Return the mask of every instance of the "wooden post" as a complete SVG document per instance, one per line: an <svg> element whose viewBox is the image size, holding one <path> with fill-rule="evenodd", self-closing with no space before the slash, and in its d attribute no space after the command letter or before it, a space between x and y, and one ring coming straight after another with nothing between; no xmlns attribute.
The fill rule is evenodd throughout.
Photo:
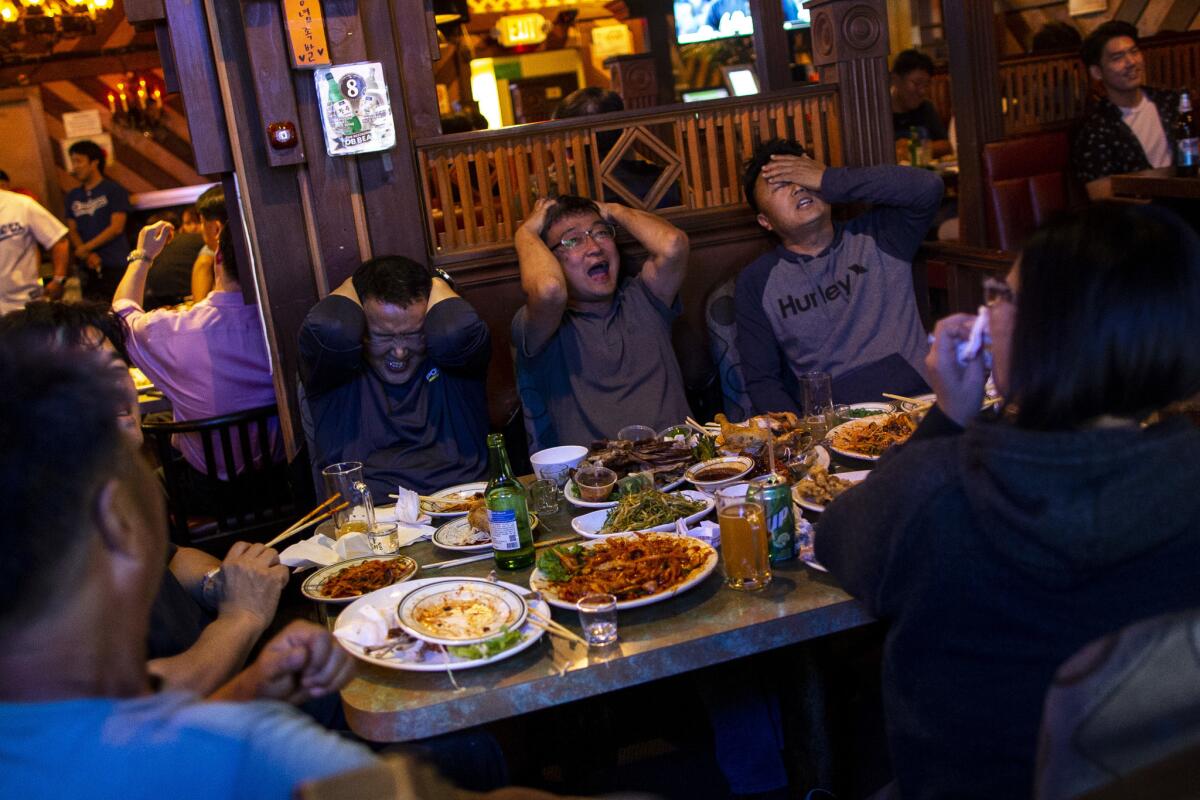
<svg viewBox="0 0 1200 800"><path fill-rule="evenodd" d="M658 105L659 89L654 55L649 53L608 57L603 63L611 72L611 89L621 96L625 109L649 108Z"/></svg>
<svg viewBox="0 0 1200 800"><path fill-rule="evenodd" d="M848 167L894 163L895 152L889 90L887 55L889 47L884 0L809 0L806 8L811 9L814 65L818 66L822 82L838 82L844 162Z"/></svg>
<svg viewBox="0 0 1200 800"><path fill-rule="evenodd" d="M778 0L749 0L754 22L754 33L753 37L756 54L756 69L761 89L765 91L788 89L792 84L790 68L792 54L788 45L788 37L783 28L784 18L782 3Z"/></svg>
<svg viewBox="0 0 1200 800"><path fill-rule="evenodd" d="M1004 135L999 92L999 75L992 6L972 0L946 0L943 10L946 39L949 46L952 101L955 112L959 171L959 200L960 242L982 247L988 244L982 177L982 150L986 143L1002 139Z"/></svg>

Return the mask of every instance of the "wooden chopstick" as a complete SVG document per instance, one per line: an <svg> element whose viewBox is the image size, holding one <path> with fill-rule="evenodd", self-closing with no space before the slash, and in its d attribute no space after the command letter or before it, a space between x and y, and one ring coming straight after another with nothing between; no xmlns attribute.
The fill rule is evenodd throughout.
<svg viewBox="0 0 1200 800"><path fill-rule="evenodd" d="M587 642L581 637L568 629L564 626L534 610L533 608L529 608L529 619L536 625L543 628L548 632L582 645L587 648Z"/></svg>
<svg viewBox="0 0 1200 800"><path fill-rule="evenodd" d="M344 502L315 517L299 521L280 534L265 545L268 548L273 547L302 530L327 519L331 517L336 513L349 507L349 502Z"/></svg>
<svg viewBox="0 0 1200 800"><path fill-rule="evenodd" d="M915 398L888 393L885 392L880 394L882 397L907 403L922 407L932 405L931 402L919 400Z"/></svg>

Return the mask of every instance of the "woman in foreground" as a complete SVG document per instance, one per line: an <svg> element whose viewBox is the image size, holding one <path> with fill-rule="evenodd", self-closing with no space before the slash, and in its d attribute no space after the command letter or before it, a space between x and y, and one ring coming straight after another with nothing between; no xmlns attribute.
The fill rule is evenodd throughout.
<svg viewBox="0 0 1200 800"><path fill-rule="evenodd" d="M1005 281L989 291L992 370L1005 405L994 419L979 415L986 376L982 352L960 365L955 346L968 339L974 318L957 314L938 323L927 363L938 401L909 442L880 461L870 478L832 502L816 530L816 557L888 627L882 690L896 787L901 798L1030 796L1042 702L1057 666L1085 643L1135 620L1200 604L1200 432L1180 416L1145 428L1139 423L1158 409L1200 393L1200 238L1178 218L1150 207L1098 205L1041 229L1031 240Z"/></svg>

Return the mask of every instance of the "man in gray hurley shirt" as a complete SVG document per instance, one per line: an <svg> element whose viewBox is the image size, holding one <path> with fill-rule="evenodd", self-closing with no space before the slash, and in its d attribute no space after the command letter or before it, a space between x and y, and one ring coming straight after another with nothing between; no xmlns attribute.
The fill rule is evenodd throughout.
<svg viewBox="0 0 1200 800"><path fill-rule="evenodd" d="M811 370L831 373L835 403L878 400L880 391L911 395L929 391L925 378L924 356L929 349L916 307L910 264L940 205L942 180L928 171L903 167L828 168L807 156L803 147L793 141L774 140L758 147L743 176L745 194L762 227L777 234L782 244L752 263L738 275L735 292L737 339L747 389L756 412L799 410L798 376ZM875 204L870 211L844 224L832 224L830 202L865 202Z"/></svg>
<svg viewBox="0 0 1200 800"><path fill-rule="evenodd" d="M583 197L563 196L554 201L540 198L529 218L518 229L515 240L526 303L513 318L512 329L520 395L524 406L526 426L534 451L562 444L587 444L596 439L613 437L627 424L643 424L659 429L680 422L689 414L682 377L670 339L671 324L681 311L677 295L685 274L689 251L687 235L660 217L613 203L597 203ZM621 259L615 240L617 224L627 230L649 253L637 277L619 278Z"/></svg>

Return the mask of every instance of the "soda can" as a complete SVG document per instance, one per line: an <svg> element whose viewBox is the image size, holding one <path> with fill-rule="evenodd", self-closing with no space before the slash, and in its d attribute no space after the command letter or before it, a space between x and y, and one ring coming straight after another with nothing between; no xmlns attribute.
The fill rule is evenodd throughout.
<svg viewBox="0 0 1200 800"><path fill-rule="evenodd" d="M756 490L764 508L767 529L769 540L769 562L774 563L794 558L796 554L796 527L792 509L791 486L777 475L757 485Z"/></svg>

